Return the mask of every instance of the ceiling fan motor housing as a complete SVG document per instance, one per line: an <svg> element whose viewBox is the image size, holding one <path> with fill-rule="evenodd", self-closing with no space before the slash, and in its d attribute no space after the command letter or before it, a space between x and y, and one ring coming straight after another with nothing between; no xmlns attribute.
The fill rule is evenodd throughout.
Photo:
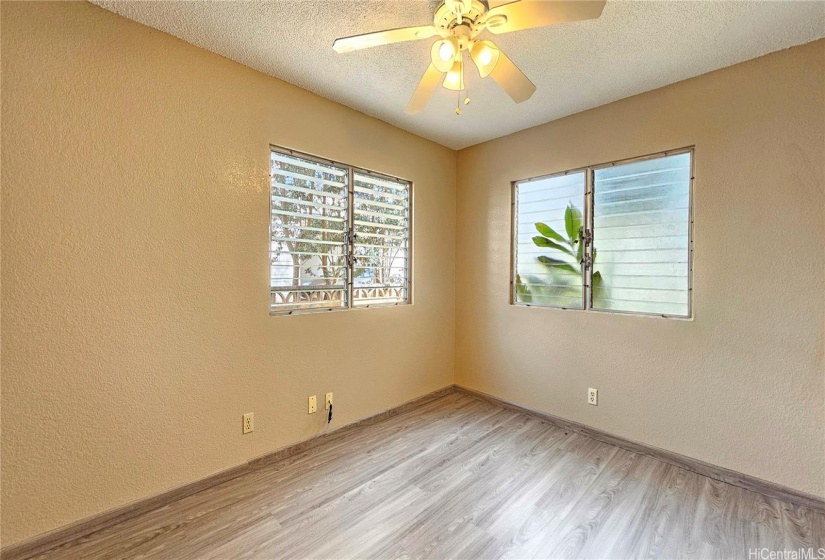
<svg viewBox="0 0 825 560"><path fill-rule="evenodd" d="M435 11L434 26L441 37L455 36L459 40L460 50L466 50L474 39L485 27L485 16L488 10L486 3L479 0L447 0Z"/></svg>

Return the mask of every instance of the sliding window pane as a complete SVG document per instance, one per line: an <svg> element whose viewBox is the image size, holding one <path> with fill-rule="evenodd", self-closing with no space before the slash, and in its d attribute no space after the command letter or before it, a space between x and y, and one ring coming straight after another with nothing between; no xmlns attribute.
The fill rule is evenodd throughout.
<svg viewBox="0 0 825 560"><path fill-rule="evenodd" d="M584 301L583 277L581 264L583 247L582 239L585 184L585 172L577 172L568 174L519 182L515 184L515 226L514 257L515 269L513 301L518 304L582 309Z"/></svg>
<svg viewBox="0 0 825 560"><path fill-rule="evenodd" d="M597 309L685 317L690 316L690 205L691 153L684 153L594 170L593 202L594 246L592 308Z"/></svg>

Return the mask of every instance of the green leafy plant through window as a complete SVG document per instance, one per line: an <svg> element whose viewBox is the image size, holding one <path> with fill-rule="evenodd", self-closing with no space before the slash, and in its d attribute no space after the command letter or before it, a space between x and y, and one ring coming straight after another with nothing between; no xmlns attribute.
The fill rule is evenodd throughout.
<svg viewBox="0 0 825 560"><path fill-rule="evenodd" d="M544 266L544 273L516 275L517 296L520 302L530 303L536 300L550 299L562 307L581 307L583 268L585 260L585 250L583 217L580 209L569 203L564 211L564 235L560 233L544 222L535 222L535 229L540 234L532 237L533 245L547 250L548 254L537 255L536 261ZM594 299L600 297L602 290L602 278L600 272L594 271L592 279ZM596 253L594 250L591 262L595 264Z"/></svg>

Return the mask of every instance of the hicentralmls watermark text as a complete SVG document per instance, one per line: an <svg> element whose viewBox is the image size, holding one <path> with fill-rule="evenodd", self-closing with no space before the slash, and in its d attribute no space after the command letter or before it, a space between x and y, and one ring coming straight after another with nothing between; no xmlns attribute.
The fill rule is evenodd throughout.
<svg viewBox="0 0 825 560"><path fill-rule="evenodd" d="M767 548L750 548L748 551L748 560L825 560L825 548L804 548L784 550L775 550Z"/></svg>

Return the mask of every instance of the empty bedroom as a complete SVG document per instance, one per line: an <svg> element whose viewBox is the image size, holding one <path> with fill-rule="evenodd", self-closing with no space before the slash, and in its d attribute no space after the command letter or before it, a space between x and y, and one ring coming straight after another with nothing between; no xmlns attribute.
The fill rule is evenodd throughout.
<svg viewBox="0 0 825 560"><path fill-rule="evenodd" d="M116 559L642 559L825 560L825 0L712 0L0 0L0 556L1 560Z"/></svg>

